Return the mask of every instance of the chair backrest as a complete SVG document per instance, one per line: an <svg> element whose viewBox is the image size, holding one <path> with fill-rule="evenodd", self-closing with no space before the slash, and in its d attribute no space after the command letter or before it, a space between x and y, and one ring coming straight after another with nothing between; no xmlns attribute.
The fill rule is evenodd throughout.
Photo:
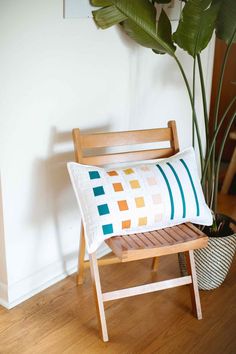
<svg viewBox="0 0 236 354"><path fill-rule="evenodd" d="M143 130L121 131L116 132L98 133L87 134L83 133L77 128L73 130L73 137L75 149L75 157L76 161L82 164L93 165L99 166L109 164L123 162L128 162L161 158L168 157L178 152L179 148L178 139L175 121L168 121L168 127L162 128ZM160 142L169 142L169 147L150 148L150 143L158 143ZM119 147L125 145L126 151L119 152L109 151L110 147ZM133 146L142 145L142 149L131 150ZM145 144L149 145L146 149Z"/></svg>

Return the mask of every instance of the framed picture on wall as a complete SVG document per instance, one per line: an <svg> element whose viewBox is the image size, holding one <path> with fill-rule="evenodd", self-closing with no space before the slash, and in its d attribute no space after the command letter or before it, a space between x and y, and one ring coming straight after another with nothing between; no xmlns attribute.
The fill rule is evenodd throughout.
<svg viewBox="0 0 236 354"><path fill-rule="evenodd" d="M68 19L71 18L91 18L92 16L92 9L94 9L95 8L90 5L90 1L88 0L63 0L63 6L64 18Z"/></svg>
<svg viewBox="0 0 236 354"><path fill-rule="evenodd" d="M90 1L88 0L63 0L64 4L63 9L64 7L64 18L70 19L77 18L91 18L92 16L92 10L95 8L90 5ZM181 11L182 5L182 1L178 0L171 0L171 2L167 4L159 5L157 5L158 12L163 8L168 15L171 20L176 22L179 18Z"/></svg>

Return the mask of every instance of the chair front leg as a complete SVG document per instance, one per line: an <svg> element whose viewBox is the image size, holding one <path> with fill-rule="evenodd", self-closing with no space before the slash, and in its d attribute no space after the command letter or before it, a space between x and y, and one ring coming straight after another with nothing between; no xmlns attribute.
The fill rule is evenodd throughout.
<svg viewBox="0 0 236 354"><path fill-rule="evenodd" d="M90 259L90 266L92 281L94 293L95 302L97 311L97 315L98 319L99 329L101 333L103 341L105 342L109 340L108 337L106 321L105 315L104 306L102 295L100 279L98 265L96 256L96 252L93 253L89 255Z"/></svg>
<svg viewBox="0 0 236 354"><path fill-rule="evenodd" d="M185 254L187 267L188 273L192 278L192 282L189 286L190 290L192 305L194 314L199 320L202 319L202 313L200 299L198 286L197 279L195 263L193 250L189 250L191 251L185 252Z"/></svg>

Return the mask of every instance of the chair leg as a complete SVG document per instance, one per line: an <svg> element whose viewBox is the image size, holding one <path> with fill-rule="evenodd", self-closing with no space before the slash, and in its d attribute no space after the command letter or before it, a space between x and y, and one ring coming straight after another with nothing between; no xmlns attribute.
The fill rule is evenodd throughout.
<svg viewBox="0 0 236 354"><path fill-rule="evenodd" d="M82 223L81 227L80 244L79 254L78 259L78 267L77 280L77 284L79 285L83 284L84 280L84 263L85 249L85 245L84 228Z"/></svg>
<svg viewBox="0 0 236 354"><path fill-rule="evenodd" d="M152 269L153 271L157 271L158 269L159 259L160 258L156 257L154 259L153 257L152 265Z"/></svg>
<svg viewBox="0 0 236 354"><path fill-rule="evenodd" d="M202 315L200 299L198 286L197 279L195 263L193 250L189 250L191 251L185 252L186 261L187 265L188 273L192 278L192 283L189 285L190 289L191 299L192 303L193 311L195 315L199 320L202 319Z"/></svg>
<svg viewBox="0 0 236 354"><path fill-rule="evenodd" d="M103 341L105 342L109 340L108 337L106 321L103 301L102 296L101 286L99 272L97 260L96 256L96 252L93 253L89 255L90 259L90 265L92 281L94 293L95 302L97 311L97 315L98 319L99 329L102 336Z"/></svg>

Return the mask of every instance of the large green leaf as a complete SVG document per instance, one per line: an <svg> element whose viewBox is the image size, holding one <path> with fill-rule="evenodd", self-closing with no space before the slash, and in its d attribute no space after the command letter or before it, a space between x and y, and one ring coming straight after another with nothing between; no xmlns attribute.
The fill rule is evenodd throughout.
<svg viewBox="0 0 236 354"><path fill-rule="evenodd" d="M103 8L93 12L94 19L98 26L102 28L106 28L111 25L116 24L120 22L127 34L138 43L146 47L151 48L158 52L164 53L168 53L174 56L175 48L172 41L171 35L163 35L164 30L161 30L164 25L169 31L170 25L167 24L168 18L161 22L160 23L157 31L156 14L156 8L147 0L109 0L114 5ZM121 20L119 22L119 16L117 11L119 11Z"/></svg>
<svg viewBox="0 0 236 354"><path fill-rule="evenodd" d="M122 23L123 28L128 35L138 43L143 46L153 49L155 53L161 54L165 54L167 52L172 56L176 48L172 44L171 33L171 27L170 22L168 18L163 11L159 19L158 24L157 34L162 42L171 44L172 51L167 51L166 48L158 41L151 36L149 34L133 21L128 19Z"/></svg>
<svg viewBox="0 0 236 354"><path fill-rule="evenodd" d="M159 17L158 24L158 35L167 43L172 43L172 30L170 21L163 8Z"/></svg>
<svg viewBox="0 0 236 354"><path fill-rule="evenodd" d="M112 4L110 0L90 0L91 5L97 7L104 7L112 5Z"/></svg>
<svg viewBox="0 0 236 354"><path fill-rule="evenodd" d="M170 3L172 1L170 0L154 0L153 3L164 4Z"/></svg>
<svg viewBox="0 0 236 354"><path fill-rule="evenodd" d="M236 0L221 0L222 4L219 12L216 24L216 36L221 39L225 41L228 44L233 38L233 42L236 42Z"/></svg>
<svg viewBox="0 0 236 354"><path fill-rule="evenodd" d="M105 7L98 10L91 12L93 13L93 17L95 22L100 28L105 29L117 24L127 19L127 16L126 16L121 12L113 5L111 6Z"/></svg>
<svg viewBox="0 0 236 354"><path fill-rule="evenodd" d="M180 47L186 51L192 56L194 57L202 51L208 44L211 38L215 27L217 16L219 11L220 5L219 1L205 0L189 0L184 7L178 26L177 30L173 36L174 40L178 45Z"/></svg>
<svg viewBox="0 0 236 354"><path fill-rule="evenodd" d="M111 0L118 8L121 11L132 21L139 27L139 31L135 33L136 37L136 41L139 35L146 35L156 43L155 48L154 46L151 48L164 52L174 56L175 48L171 37L169 42L159 34L159 31L157 31L156 14L156 10L154 6L147 0ZM142 44L146 47L145 43Z"/></svg>
<svg viewBox="0 0 236 354"><path fill-rule="evenodd" d="M155 53L161 54L165 54L166 52L163 47L144 31L140 29L140 27L134 22L130 20L127 20L122 23L123 28L127 35L134 40L139 44L143 46L154 50Z"/></svg>

